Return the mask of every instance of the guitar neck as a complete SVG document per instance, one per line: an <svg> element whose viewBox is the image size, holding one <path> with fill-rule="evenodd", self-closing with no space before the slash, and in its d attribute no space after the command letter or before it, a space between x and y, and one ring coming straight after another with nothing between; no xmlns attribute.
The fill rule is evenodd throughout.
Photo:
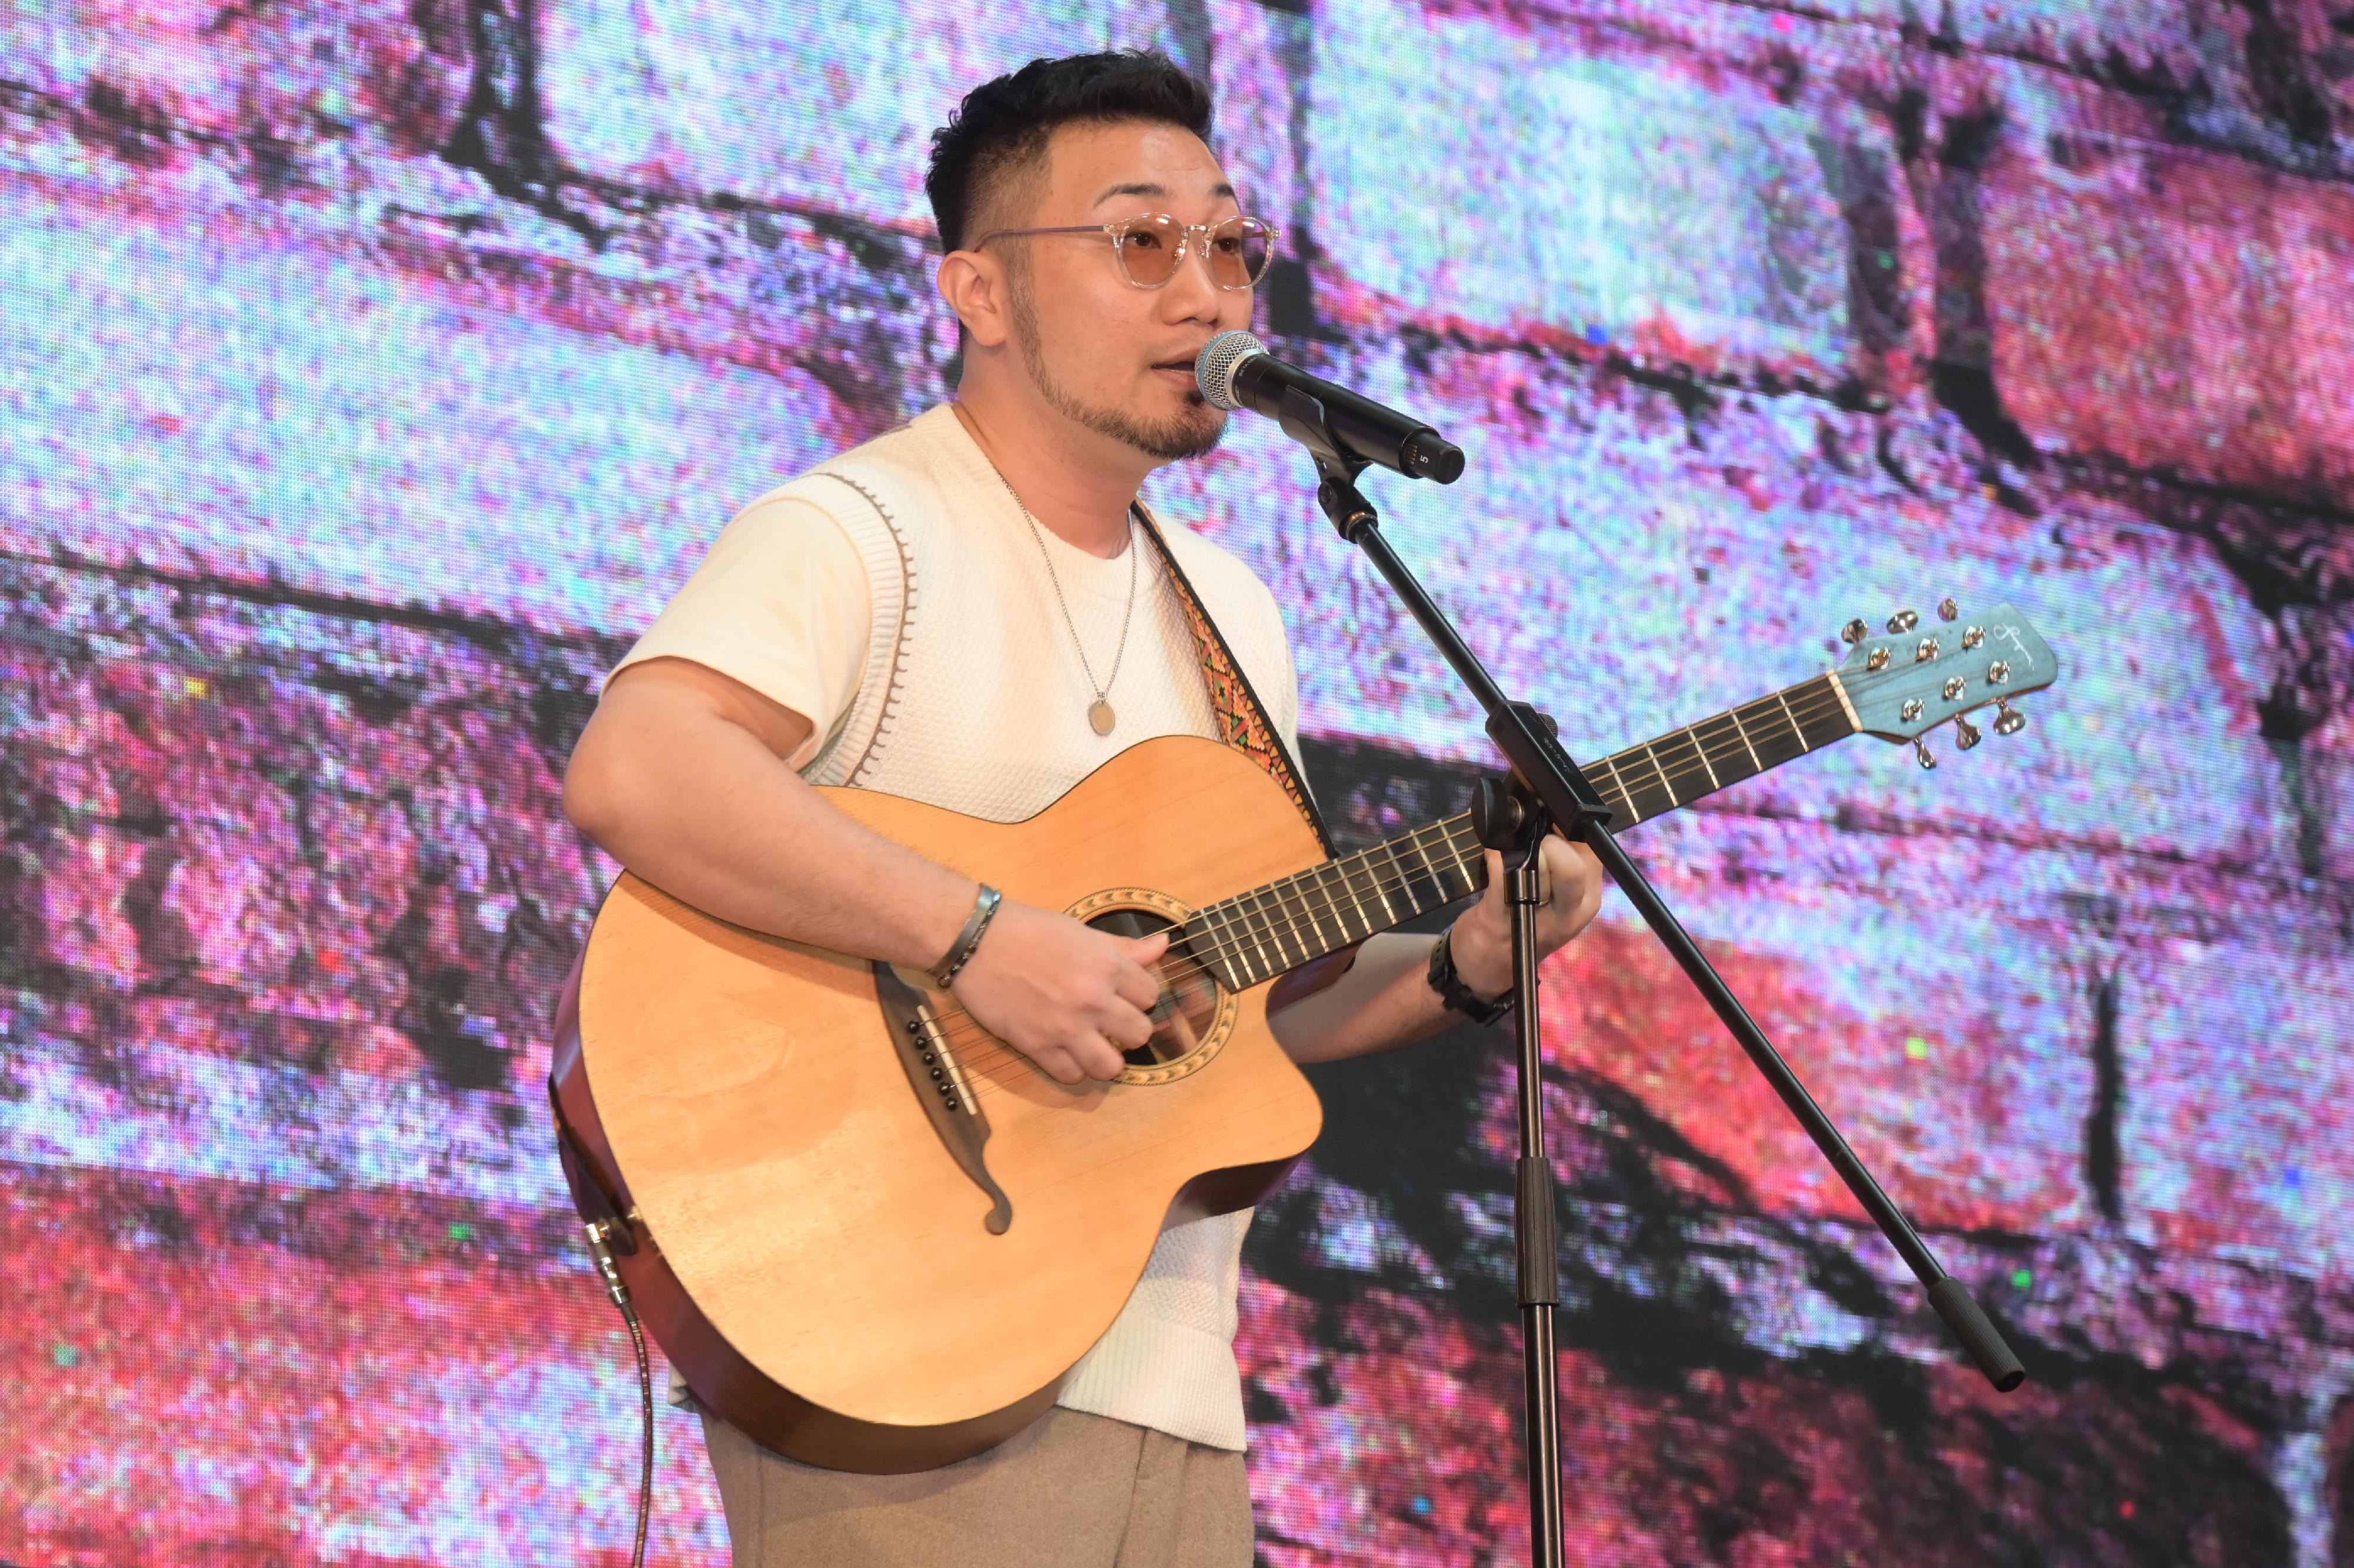
<svg viewBox="0 0 2354 1568"><path fill-rule="evenodd" d="M1231 990L1242 990L1479 891L1486 882L1485 862L1468 811L1205 907L1186 923L1178 943ZM1858 720L1836 673L1827 673L1588 765L1586 774L1612 814L1613 830L1638 824L1859 732Z"/></svg>

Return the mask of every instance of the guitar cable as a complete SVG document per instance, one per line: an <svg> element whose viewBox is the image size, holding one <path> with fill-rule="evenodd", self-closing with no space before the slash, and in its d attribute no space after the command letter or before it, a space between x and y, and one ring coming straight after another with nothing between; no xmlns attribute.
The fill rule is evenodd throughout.
<svg viewBox="0 0 2354 1568"><path fill-rule="evenodd" d="M642 1568L648 1534L654 1458L654 1411L649 1356L644 1334L626 1285L620 1275L608 1240L618 1222L601 1220L586 1223L584 1227L589 1247L610 1297L620 1312L631 1337L639 1378L642 1409L642 1470L631 1568Z"/></svg>

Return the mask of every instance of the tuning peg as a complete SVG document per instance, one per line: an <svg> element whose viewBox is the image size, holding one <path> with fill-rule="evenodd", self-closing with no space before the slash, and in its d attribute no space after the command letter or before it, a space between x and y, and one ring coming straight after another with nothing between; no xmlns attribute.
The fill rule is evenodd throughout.
<svg viewBox="0 0 2354 1568"><path fill-rule="evenodd" d="M2007 736L2017 733L2025 727L2027 721L2023 714L2012 708L2007 701L1998 701L1999 713L1993 726L1996 734Z"/></svg>
<svg viewBox="0 0 2354 1568"><path fill-rule="evenodd" d="M1900 634L1913 630L1919 624L1919 617L1913 609L1899 609L1887 622L1887 630L1892 634Z"/></svg>
<svg viewBox="0 0 2354 1568"><path fill-rule="evenodd" d="M1966 715L1957 715L1954 721L1958 748L1966 751L1978 746L1983 737L1983 732L1971 724Z"/></svg>
<svg viewBox="0 0 2354 1568"><path fill-rule="evenodd" d="M1956 600L1949 596L1941 599L1937 606L1937 614L1942 620L1950 622L1958 619L1959 610Z"/></svg>
<svg viewBox="0 0 2354 1568"><path fill-rule="evenodd" d="M1917 762L1924 770L1935 769L1937 766L1937 760L1928 750L1925 742L1925 737L1916 737L1914 743Z"/></svg>
<svg viewBox="0 0 2354 1568"><path fill-rule="evenodd" d="M1840 631L1841 640L1850 645L1859 644L1870 632L1866 622L1859 618L1847 622Z"/></svg>

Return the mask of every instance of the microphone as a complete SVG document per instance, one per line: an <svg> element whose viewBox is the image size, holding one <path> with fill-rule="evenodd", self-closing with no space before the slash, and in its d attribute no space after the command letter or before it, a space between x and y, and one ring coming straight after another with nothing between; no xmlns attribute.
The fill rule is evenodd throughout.
<svg viewBox="0 0 2354 1568"><path fill-rule="evenodd" d="M1326 429L1344 454L1416 479L1429 478L1450 484L1465 471L1465 454L1429 425L1278 360L1248 331L1234 330L1213 338L1201 352L1196 364L1197 382L1207 402L1227 411L1245 409L1282 421L1287 389L1308 395L1321 405Z"/></svg>

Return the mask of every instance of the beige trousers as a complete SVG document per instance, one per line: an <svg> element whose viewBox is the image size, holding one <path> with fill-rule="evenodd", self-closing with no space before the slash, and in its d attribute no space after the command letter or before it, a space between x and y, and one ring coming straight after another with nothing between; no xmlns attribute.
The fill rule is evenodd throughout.
<svg viewBox="0 0 2354 1568"><path fill-rule="evenodd" d="M889 1476L851 1474L806 1466L771 1453L706 1412L702 1416L706 1446L721 1495L736 1568L1251 1568L1253 1525L1243 1456L1115 1420L1056 1407L1014 1438L980 1456L931 1471Z"/></svg>

